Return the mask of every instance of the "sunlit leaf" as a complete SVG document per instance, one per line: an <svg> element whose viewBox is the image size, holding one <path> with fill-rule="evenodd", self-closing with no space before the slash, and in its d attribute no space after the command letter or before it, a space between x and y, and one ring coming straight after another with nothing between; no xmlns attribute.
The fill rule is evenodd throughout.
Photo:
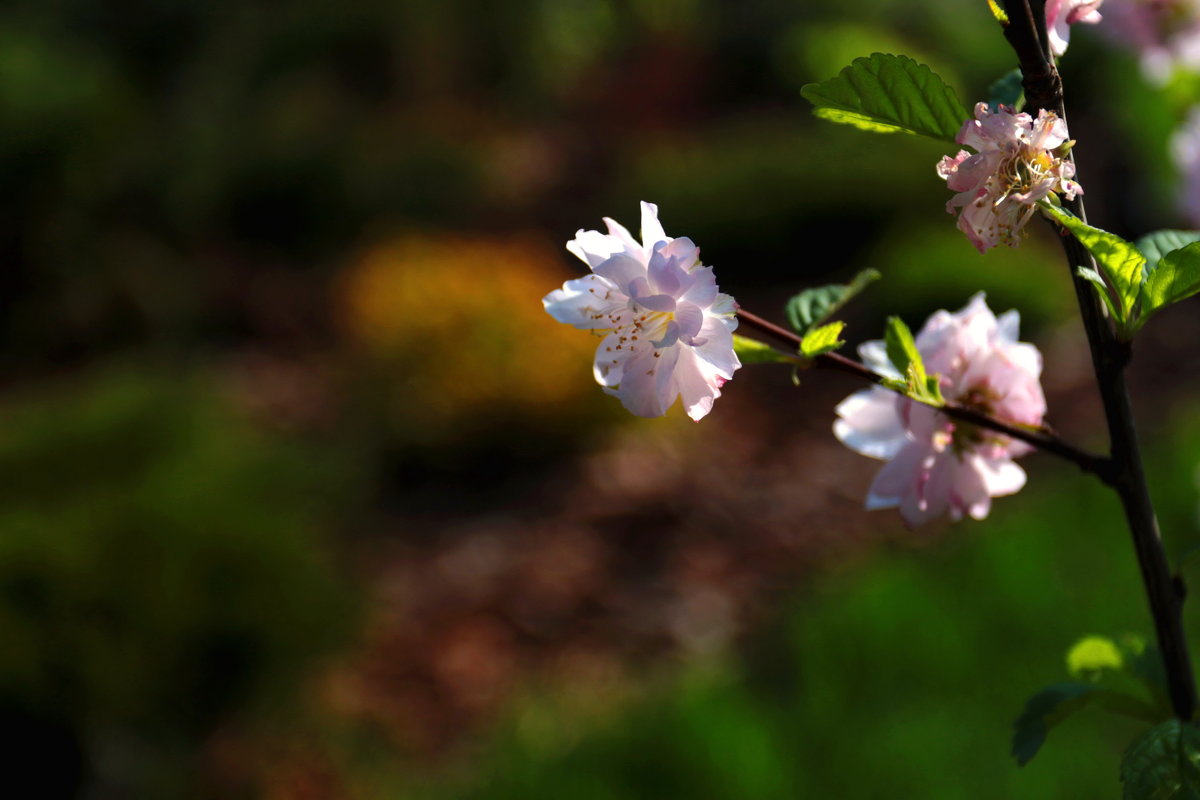
<svg viewBox="0 0 1200 800"><path fill-rule="evenodd" d="M835 350L846 343L838 338L844 326L843 322L837 321L810 330L803 338L800 348L801 355L811 358L821 354Z"/></svg>
<svg viewBox="0 0 1200 800"><path fill-rule="evenodd" d="M817 84L806 84L800 92L815 106L814 113L819 117L871 131L889 133L901 131L953 142L968 114L951 88L927 67L905 56L875 53L870 56L856 59L836 77Z"/></svg>
<svg viewBox="0 0 1200 800"><path fill-rule="evenodd" d="M1103 277L1097 271L1087 267L1079 266L1076 269L1078 275L1091 283L1096 289L1099 296L1104 302L1113 318L1116 319L1121 319L1122 314L1120 310L1114 303L1114 299L1108 290L1108 286Z"/></svg>
<svg viewBox="0 0 1200 800"><path fill-rule="evenodd" d="M1097 636L1088 636L1078 641L1067 654L1067 664L1069 672L1073 678L1092 677L1105 670L1121 670L1124 664L1122 653L1115 642L1108 638Z"/></svg>
<svg viewBox="0 0 1200 800"><path fill-rule="evenodd" d="M1167 253L1163 258L1147 268L1145 281L1141 287L1138 305L1138 318L1134 328L1140 327L1155 312L1200 292L1200 240Z"/></svg>
<svg viewBox="0 0 1200 800"><path fill-rule="evenodd" d="M1043 207L1057 222L1073 234L1089 251L1095 259L1104 281L1116 296L1105 301L1113 312L1119 326L1128 334L1132 332L1129 328L1135 303L1139 296L1142 281L1145 274L1146 259L1133 244L1116 235L1088 225L1064 209L1048 205ZM1086 265L1073 265L1080 268Z"/></svg>
<svg viewBox="0 0 1200 800"><path fill-rule="evenodd" d="M733 339L734 350L743 365L767 363L795 363L796 357L776 349L769 345L749 338L734 334Z"/></svg>
<svg viewBox="0 0 1200 800"><path fill-rule="evenodd" d="M922 374L924 371L922 357L916 346L915 341L908 326L898 317L888 317L885 338L886 353L889 359L900 374L906 374L910 365L914 363L918 365Z"/></svg>
<svg viewBox="0 0 1200 800"><path fill-rule="evenodd" d="M885 344L888 357L898 372L905 376L902 381L894 379L884 380L883 385L901 392L918 401L937 406L944 405L945 402L941 394L938 376L927 375L920 352L907 325L898 317L889 317L885 337Z"/></svg>

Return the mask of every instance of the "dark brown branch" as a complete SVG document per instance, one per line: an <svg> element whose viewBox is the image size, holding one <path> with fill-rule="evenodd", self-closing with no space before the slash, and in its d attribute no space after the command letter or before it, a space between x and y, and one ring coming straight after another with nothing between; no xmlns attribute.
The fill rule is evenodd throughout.
<svg viewBox="0 0 1200 800"><path fill-rule="evenodd" d="M1060 231L1076 292L1111 441L1112 483L1120 498L1130 528L1163 659L1173 711L1180 720L1192 720L1197 706L1196 685L1182 624L1182 596L1173 583L1145 476L1125 376L1130 354L1130 345L1117 339L1094 288L1077 274L1077 266L1096 268L1090 254L1072 235ZM1003 33L1017 55L1022 70L1027 100L1033 111L1048 110L1066 120L1061 80L1045 45L1044 0L1003 0L1010 20ZM1087 221L1082 197L1071 201L1064 201L1064 206L1078 217Z"/></svg>
<svg viewBox="0 0 1200 800"><path fill-rule="evenodd" d="M1072 462L1085 471L1094 474L1104 482L1109 483L1111 470L1108 459L1082 450L1059 438L1047 429L1031 428L1011 423L957 403L950 402L935 408L948 417L1009 436ZM887 377L874 372L860 363L835 353L827 353L814 357L813 362L815 366L846 373L881 386ZM793 352L799 349L801 339L798 335L740 308L737 315L745 325L788 345Z"/></svg>

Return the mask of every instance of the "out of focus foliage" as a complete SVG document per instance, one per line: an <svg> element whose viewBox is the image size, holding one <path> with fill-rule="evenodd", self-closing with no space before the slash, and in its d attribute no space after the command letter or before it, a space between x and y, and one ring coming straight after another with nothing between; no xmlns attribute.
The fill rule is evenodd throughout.
<svg viewBox="0 0 1200 800"><path fill-rule="evenodd" d="M1090 577L1092 542L1058 536L1079 523L1037 500L950 555L882 561L805 594L743 661L736 650L742 620L773 619L780 586L891 522L863 517L845 489L854 469L826 451L831 397L794 391L784 378L738 374L706 426L630 423L589 376L594 338L546 318L538 299L583 269L560 245L607 214L630 223L641 199L660 203L667 230L695 239L727 292L777 320L787 295L876 267L885 276L847 318L849 342L879 337L883 311L915 322L984 288L994 308L1020 308L1030 335L1051 337L1073 299L1048 236L981 260L954 228L933 165L946 149L934 141L880 141L814 121L798 90L872 51L905 52L936 69L968 104L1013 65L983 3L885 0L427 0L136 2L9 0L0 12L0 548L0 724L46 796L405 796L430 779L424 755L464 772L435 790L438 795L778 797L783 790L851 797L893 792L954 797L985 786L1036 797L1003 757L1011 708L1058 666L1024 661L1059 652L1092 607L1104 626L1139 629L1121 591L1052 593L1062 570ZM1178 104L1147 92L1135 68L1080 32L1064 66L1080 163L1097 223L1129 237L1172 225L1174 177L1163 158ZM602 675L731 646L720 670L608 691ZM1081 792L1098 756L1046 753L1035 766ZM1166 506L1164 529L1191 526L1190 486ZM523 702L545 663L569 680ZM518 733L480 736L511 702ZM1084 111L1116 97L1124 115ZM1055 421L1078 417L1074 395ZM1058 603L1079 615L1053 624Z"/></svg>
<svg viewBox="0 0 1200 800"><path fill-rule="evenodd" d="M352 629L354 603L318 533L343 500L346 476L318 451L281 441L250 427L193 375L155 376L145 369L109 368L20 393L3 403L5 424L0 432L0 464L6 477L0 491L0 635L7 644L0 655L0 723L23 768L41 764L55 786L84 768L79 751L98 746L101 757L86 765L90 781L128 797L175 793L201 773L200 748L214 726L251 711L267 719L286 717L298 681Z"/></svg>

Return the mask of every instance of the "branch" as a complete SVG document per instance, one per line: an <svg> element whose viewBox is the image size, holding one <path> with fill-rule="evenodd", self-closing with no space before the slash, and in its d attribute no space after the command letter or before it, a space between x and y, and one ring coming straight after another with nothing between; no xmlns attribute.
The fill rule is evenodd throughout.
<svg viewBox="0 0 1200 800"><path fill-rule="evenodd" d="M1117 340L1101 302L1091 286L1076 273L1078 265L1096 269L1090 253L1072 235L1061 238L1072 277L1110 435L1113 486L1120 498L1132 536L1164 663L1173 710L1180 720L1192 720L1197 706L1196 686L1182 624L1182 595L1173 583L1145 477L1124 372L1130 357L1130 345ZM1035 111L1053 111L1066 122L1061 79L1046 48L1044 0L1003 0L1010 20L1003 33L1015 51L1022 69L1027 100ZM1083 200L1079 197L1063 205L1082 220L1086 220Z"/></svg>
<svg viewBox="0 0 1200 800"><path fill-rule="evenodd" d="M1111 465L1108 459L1077 448L1044 428L1036 429L1014 424L958 403L948 402L942 406L931 406L948 417L997 432L1068 460L1108 484L1112 482ZM857 362L835 353L825 353L812 359L815 366L847 373L902 394L883 383L887 378ZM798 350L801 340L798 335L740 308L737 316L747 326L788 344L794 350Z"/></svg>

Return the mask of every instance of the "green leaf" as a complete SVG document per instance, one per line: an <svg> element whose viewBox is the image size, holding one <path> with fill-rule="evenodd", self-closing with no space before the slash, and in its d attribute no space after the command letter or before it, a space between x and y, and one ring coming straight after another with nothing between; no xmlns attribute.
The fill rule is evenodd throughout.
<svg viewBox="0 0 1200 800"><path fill-rule="evenodd" d="M803 335L811 328L825 321L867 286L881 277L879 272L873 269L868 269L861 272L848 284L834 284L808 289L792 297L786 305L785 312L788 322L797 333Z"/></svg>
<svg viewBox="0 0 1200 800"><path fill-rule="evenodd" d="M770 363L784 363L795 364L797 357L778 350L771 346L753 339L734 334L733 339L734 350L743 365Z"/></svg>
<svg viewBox="0 0 1200 800"><path fill-rule="evenodd" d="M1123 757L1120 770L1124 800L1200 800L1200 730L1193 724L1173 719L1155 726L1132 743Z"/></svg>
<svg viewBox="0 0 1200 800"><path fill-rule="evenodd" d="M1096 271L1087 267L1079 266L1076 269L1078 275L1092 283L1114 319L1121 319L1121 314L1108 290L1108 286L1102 276Z"/></svg>
<svg viewBox="0 0 1200 800"><path fill-rule="evenodd" d="M1152 267L1147 268L1145 280L1141 287L1134 330L1140 328L1156 311L1200 292L1200 240L1169 252Z"/></svg>
<svg viewBox="0 0 1200 800"><path fill-rule="evenodd" d="M1095 678L1105 670L1121 670L1125 664L1122 653L1117 644L1108 638L1097 636L1088 636L1078 641L1067 654L1067 666L1072 678Z"/></svg>
<svg viewBox="0 0 1200 800"><path fill-rule="evenodd" d="M1094 685L1083 683L1060 683L1048 687L1036 693L1028 700L1022 713L1015 723L1012 744L1012 753L1021 767L1027 764L1040 749L1050 729L1094 700L1099 691Z"/></svg>
<svg viewBox="0 0 1200 800"><path fill-rule="evenodd" d="M908 372L910 364L916 363L922 376L924 373L923 361L920 353L917 349L911 331L900 317L888 317L885 338L885 344L887 356L899 373L903 375Z"/></svg>
<svg viewBox="0 0 1200 800"><path fill-rule="evenodd" d="M1007 73L992 83L988 88L989 106L993 112L998 111L998 106L1003 105L1019 110L1024 101L1023 75L1018 67Z"/></svg>
<svg viewBox="0 0 1200 800"><path fill-rule="evenodd" d="M1200 231L1161 230L1148 234L1140 238L1135 242L1135 246L1144 256L1149 264L1156 264L1170 252L1183 248L1192 243L1200 240Z"/></svg>
<svg viewBox="0 0 1200 800"><path fill-rule="evenodd" d="M1133 244L1113 234L1088 225L1061 207L1046 204L1041 207L1061 225L1073 234L1095 258L1104 282L1115 295L1106 301L1127 339L1132 332L1131 324L1134 306L1138 298L1146 267L1146 259ZM1073 265L1080 268L1086 265Z"/></svg>
<svg viewBox="0 0 1200 800"><path fill-rule="evenodd" d="M911 332L905 323L898 317L889 317L885 337L886 351L889 359L898 372L905 376L903 382L894 379L884 380L883 385L903 393L912 398L921 402L937 406L944 405L938 376L927 375L921 355L916 346Z"/></svg>
<svg viewBox="0 0 1200 800"><path fill-rule="evenodd" d="M1156 719L1164 719L1170 716L1171 710L1165 668L1162 661L1161 654L1157 647L1147 644L1139 637L1127 634L1123 636L1120 645L1124 655L1125 671L1146 686L1160 711Z"/></svg>
<svg viewBox="0 0 1200 800"><path fill-rule="evenodd" d="M817 84L806 84L800 92L815 106L814 112L818 117L872 131L886 133L901 131L953 142L968 114L951 88L927 67L905 56L875 53L868 57L856 59L836 77Z"/></svg>
<svg viewBox="0 0 1200 800"><path fill-rule="evenodd" d="M800 346L800 352L802 356L809 358L837 349L846 343L838 338L844 326L843 322L838 321L812 329L805 334Z"/></svg>

